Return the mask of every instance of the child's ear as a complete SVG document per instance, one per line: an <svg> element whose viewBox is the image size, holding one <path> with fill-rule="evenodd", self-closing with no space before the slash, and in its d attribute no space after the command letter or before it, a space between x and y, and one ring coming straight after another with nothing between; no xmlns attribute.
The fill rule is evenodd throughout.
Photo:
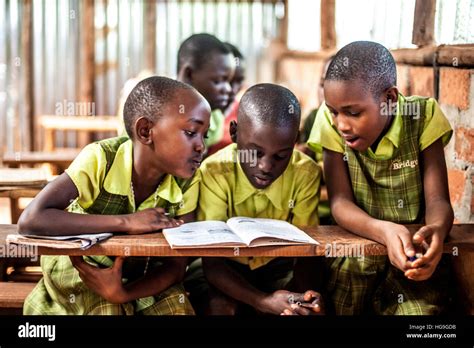
<svg viewBox="0 0 474 348"><path fill-rule="evenodd" d="M135 125L135 138L140 142L145 145L149 145L152 143L151 130L153 126L153 122L152 122L148 119L144 117L141 117L136 120Z"/></svg>
<svg viewBox="0 0 474 348"><path fill-rule="evenodd" d="M192 83L193 75L193 71L192 67L188 64L186 64L183 68L183 73L182 78L183 82L190 84Z"/></svg>
<svg viewBox="0 0 474 348"><path fill-rule="evenodd" d="M398 90L396 86L393 86L386 90L385 95L386 95L387 103L390 99L391 103L397 103L398 99Z"/></svg>
<svg viewBox="0 0 474 348"><path fill-rule="evenodd" d="M232 122L231 120L229 127L229 131L231 138L232 142L235 143L237 142L237 123L234 119Z"/></svg>

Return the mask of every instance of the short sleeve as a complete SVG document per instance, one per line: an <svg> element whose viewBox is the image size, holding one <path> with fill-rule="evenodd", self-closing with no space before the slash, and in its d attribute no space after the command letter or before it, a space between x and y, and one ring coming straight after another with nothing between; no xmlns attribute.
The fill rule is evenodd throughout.
<svg viewBox="0 0 474 348"><path fill-rule="evenodd" d="M323 148L340 153L344 153L344 145L341 137L337 131L333 126L331 120L331 114L327 106L323 103L319 109L312 129L307 143L309 148L317 153L321 153Z"/></svg>
<svg viewBox="0 0 474 348"><path fill-rule="evenodd" d="M297 226L315 226L319 224L318 207L320 195L321 168L314 162L314 170L309 173L305 173L299 177L304 181L300 183L300 188L296 194L295 205L292 211L293 215L291 223Z"/></svg>
<svg viewBox="0 0 474 348"><path fill-rule="evenodd" d="M199 186L201 178L199 171L196 171L195 175L194 175L186 189L183 193L183 203L178 210L176 215L181 216L187 214L196 210L198 204L199 196Z"/></svg>
<svg viewBox="0 0 474 348"><path fill-rule="evenodd" d="M208 220L213 220L226 221L229 217L227 213L228 209L228 200L225 192L219 184L215 176L203 169L200 174L202 176L200 184L199 203L198 213L197 216L199 221Z"/></svg>
<svg viewBox="0 0 474 348"><path fill-rule="evenodd" d="M453 131L446 117L440 108L438 104L435 99L431 98L426 101L425 117L423 129L422 133L420 137L419 142L420 150L423 151L424 150L436 141L441 138L444 146L447 145L452 135Z"/></svg>
<svg viewBox="0 0 474 348"><path fill-rule="evenodd" d="M99 194L101 185L103 182L105 177L106 157L104 152L99 144L94 143L86 146L79 154L71 164L67 170L65 171L77 188L79 194L76 202L83 208L86 209L90 207Z"/></svg>

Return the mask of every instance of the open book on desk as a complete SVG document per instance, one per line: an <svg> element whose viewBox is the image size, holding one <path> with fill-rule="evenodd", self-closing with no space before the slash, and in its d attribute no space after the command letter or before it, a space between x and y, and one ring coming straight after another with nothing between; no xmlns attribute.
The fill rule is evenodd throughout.
<svg viewBox="0 0 474 348"><path fill-rule="evenodd" d="M186 248L223 247L252 247L282 245L287 245L310 244L318 245L319 243L304 232L298 228L285 221L271 219L240 217L232 217L227 222L217 221L203 221L184 224L178 227L163 230L163 234L172 249Z"/></svg>
<svg viewBox="0 0 474 348"><path fill-rule="evenodd" d="M96 244L113 236L113 233L101 233L99 234L87 234L63 236L50 236L28 235L11 234L7 236L6 241L9 244L28 245L32 245L40 247L46 247L58 249L78 249L85 250Z"/></svg>

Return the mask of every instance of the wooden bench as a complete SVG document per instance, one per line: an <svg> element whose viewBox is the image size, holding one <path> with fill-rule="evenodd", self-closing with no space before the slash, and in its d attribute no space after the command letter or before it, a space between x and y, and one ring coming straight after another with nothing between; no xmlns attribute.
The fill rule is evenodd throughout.
<svg viewBox="0 0 474 348"><path fill-rule="evenodd" d="M92 133L102 132L112 134L108 137L117 135L122 126L122 121L116 116L68 116L46 115L39 116L38 124L44 131L44 142L43 151L52 151L56 149L55 135L57 131L74 131L78 133L77 148L81 148L83 147L92 141Z"/></svg>
<svg viewBox="0 0 474 348"><path fill-rule="evenodd" d="M22 310L24 302L26 298L31 292L36 285L36 283L18 282L0 282L0 314L22 314Z"/></svg>

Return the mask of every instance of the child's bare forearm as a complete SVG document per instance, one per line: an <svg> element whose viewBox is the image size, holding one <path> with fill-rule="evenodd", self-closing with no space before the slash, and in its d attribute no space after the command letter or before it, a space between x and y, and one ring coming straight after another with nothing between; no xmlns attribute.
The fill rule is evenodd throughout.
<svg viewBox="0 0 474 348"><path fill-rule="evenodd" d="M203 267L204 273L210 284L211 284L228 296L247 304L255 308L259 308L261 301L267 294L258 290L254 287L245 279L231 267L226 262L224 258L203 258Z"/></svg>
<svg viewBox="0 0 474 348"><path fill-rule="evenodd" d="M454 216L449 197L449 189L446 164L445 160L442 140L440 138L421 153L421 162L423 170L423 180L425 204L426 208L425 217L425 221L427 225L437 225L443 234L441 237L444 239L450 231L453 222Z"/></svg>
<svg viewBox="0 0 474 348"><path fill-rule="evenodd" d="M89 234L107 232L126 232L126 226L124 217L117 215L90 215L69 213L64 210L78 197L79 193L74 183L65 172L56 179L45 187L26 208L19 220L18 225L19 234L28 234L49 235L53 236L60 235Z"/></svg>
<svg viewBox="0 0 474 348"><path fill-rule="evenodd" d="M324 149L323 157L326 170L326 182L331 208L331 212L338 225L360 236L374 240L380 243L385 243L383 224L383 221L375 219L368 214L356 205L351 182L347 166L342 154Z"/></svg>
<svg viewBox="0 0 474 348"><path fill-rule="evenodd" d="M381 226L382 220L375 219L357 206L354 202L344 199L339 199L331 201L331 211L338 225L358 235L378 242L385 245L384 229Z"/></svg>
<svg viewBox="0 0 474 348"><path fill-rule="evenodd" d="M126 232L126 225L124 216L118 215L94 215L70 213L59 209L49 208L40 212L28 211L23 214L20 219L18 229L20 234L26 234L47 235L51 236L62 235L91 234L106 232Z"/></svg>
<svg viewBox="0 0 474 348"><path fill-rule="evenodd" d="M435 225L439 227L442 234L442 240L444 240L449 233L452 227L453 223L454 215L451 203L443 199L433 200L426 203L425 225Z"/></svg>
<svg viewBox="0 0 474 348"><path fill-rule="evenodd" d="M183 257L184 258L169 258L163 259L163 264L148 271L145 276L125 286L126 297L123 302L128 302L136 300L140 298L157 295L169 288L169 287L181 282L184 278L187 262L187 258Z"/></svg>

